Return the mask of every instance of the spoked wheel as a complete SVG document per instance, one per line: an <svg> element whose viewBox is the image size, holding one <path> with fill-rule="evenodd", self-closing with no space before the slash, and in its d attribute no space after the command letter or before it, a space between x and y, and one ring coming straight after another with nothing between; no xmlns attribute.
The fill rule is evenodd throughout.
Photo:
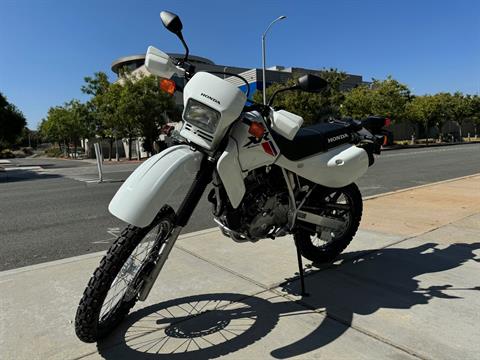
<svg viewBox="0 0 480 360"><path fill-rule="evenodd" d="M362 200L360 192L358 188L355 184L351 184L345 187L337 189L329 189L325 190L324 188L315 189L307 200L302 209L324 217L327 219L325 226L302 223L302 227L298 227L294 235L295 240L300 250L302 256L316 263L320 263L329 262L333 260L346 248L353 238L358 228L361 219L362 211Z"/></svg>
<svg viewBox="0 0 480 360"><path fill-rule="evenodd" d="M78 307L75 322L75 331L80 340L87 342L94 342L105 336L125 317L136 302L144 280L154 266L158 258L163 245L174 227L175 213L170 207L163 207L150 226L144 228L139 228L129 225L116 240L101 261L100 265L95 271L90 280Z"/></svg>

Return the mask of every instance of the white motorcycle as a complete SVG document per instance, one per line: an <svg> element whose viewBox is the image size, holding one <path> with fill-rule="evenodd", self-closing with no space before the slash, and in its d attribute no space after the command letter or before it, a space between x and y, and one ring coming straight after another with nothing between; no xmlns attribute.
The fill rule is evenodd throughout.
<svg viewBox="0 0 480 360"><path fill-rule="evenodd" d="M181 230L187 223L208 185L213 184L207 199L213 203L213 216L224 235L238 242L250 242L292 234L297 250L302 289L304 294L303 270L301 256L317 263L332 261L345 249L357 231L362 213L362 197L354 181L363 175L374 160L373 153L379 154L383 128L389 120L381 117L371 117L364 121L335 121L302 128L303 118L284 110L275 110L271 105L276 94L264 105L247 102L248 96L231 83L207 72L195 72L194 66L188 62L188 48L182 36L182 23L175 14L163 11L160 15L165 27L178 36L186 50L183 62L171 59L167 54L153 47L148 48L145 64L149 72L162 78L161 86L172 94L182 79L184 103L182 136L186 143L171 147L145 161L127 179L110 202L109 210L113 215L129 224L110 248L91 278L78 307L75 323L76 334L82 341L93 342L108 334L128 313L137 301L146 299ZM306 75L300 78L296 86L280 90L320 92L329 84L318 76ZM176 211L169 205L173 195L184 186L190 187L182 203ZM224 73L242 79L249 89L248 82L239 75Z"/></svg>

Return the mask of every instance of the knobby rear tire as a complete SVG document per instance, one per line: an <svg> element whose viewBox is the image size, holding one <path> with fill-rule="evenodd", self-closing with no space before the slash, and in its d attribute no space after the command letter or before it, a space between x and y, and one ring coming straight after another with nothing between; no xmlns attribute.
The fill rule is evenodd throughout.
<svg viewBox="0 0 480 360"><path fill-rule="evenodd" d="M106 297L113 283L123 266L135 249L146 235L159 224L166 219L173 225L175 215L173 211L170 207L163 207L151 225L144 228L140 228L130 225L125 228L109 249L107 253L102 259L99 266L94 272L90 279L81 299L76 313L75 324L75 331L79 339L88 343L95 342L110 333L121 321L126 316L137 301L137 293L130 301L125 301L121 300L111 311L106 319L100 321L101 310Z"/></svg>
<svg viewBox="0 0 480 360"><path fill-rule="evenodd" d="M302 256L311 261L318 264L331 262L337 258L349 244L351 242L357 231L362 217L363 206L361 194L356 184L353 183L343 188L337 189L332 189L332 192L339 191L347 197L350 203L351 220L347 228L343 234L331 242L326 244L323 246L316 246L312 241L312 234L303 229L297 230L294 234L294 238Z"/></svg>

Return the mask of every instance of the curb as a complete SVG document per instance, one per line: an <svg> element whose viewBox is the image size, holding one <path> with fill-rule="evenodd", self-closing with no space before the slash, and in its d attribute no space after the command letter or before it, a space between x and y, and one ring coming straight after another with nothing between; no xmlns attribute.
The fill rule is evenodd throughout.
<svg viewBox="0 0 480 360"><path fill-rule="evenodd" d="M425 145L420 144L412 145L401 145L384 148L381 149L382 152L385 151L403 150L406 149L419 149L439 147L449 146L464 145L480 144L480 140L475 142L464 142L448 143L432 144L427 146Z"/></svg>
<svg viewBox="0 0 480 360"><path fill-rule="evenodd" d="M379 194L372 195L364 197L363 198L364 201L372 200L373 199L390 195L395 195L393 194L404 192L421 188L433 186L442 184L461 180L469 178L476 177L480 176L480 173L475 173L477 174L473 174L460 177L451 179L443 180L436 182L425 184L420 185L402 189L400 189L392 191Z"/></svg>
<svg viewBox="0 0 480 360"><path fill-rule="evenodd" d="M0 271L0 279L8 276L26 272L34 271L45 268L66 264L103 256L107 251L107 250L97 252L88 254L87 254L46 262L22 267L3 271ZM205 229L185 234L181 234L178 239L179 240L203 235L214 232L218 231L220 230L216 227L213 228Z"/></svg>

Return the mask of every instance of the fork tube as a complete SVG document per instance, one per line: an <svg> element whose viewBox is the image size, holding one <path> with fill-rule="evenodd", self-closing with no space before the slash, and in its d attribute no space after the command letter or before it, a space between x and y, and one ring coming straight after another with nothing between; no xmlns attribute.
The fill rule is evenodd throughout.
<svg viewBox="0 0 480 360"><path fill-rule="evenodd" d="M172 231L165 243L162 247L160 251L160 256L155 266L148 276L144 280L142 288L139 294L139 300L144 301L147 297L167 259L183 227L177 226Z"/></svg>

